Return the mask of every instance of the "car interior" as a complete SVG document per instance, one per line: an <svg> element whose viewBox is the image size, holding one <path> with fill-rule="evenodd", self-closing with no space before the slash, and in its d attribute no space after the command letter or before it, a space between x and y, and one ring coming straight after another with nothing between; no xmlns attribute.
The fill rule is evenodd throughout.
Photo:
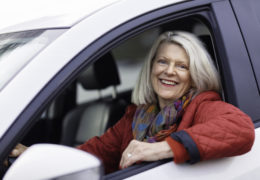
<svg viewBox="0 0 260 180"><path fill-rule="evenodd" d="M136 81L147 53L153 42L160 33L169 30L183 30L191 32L197 35L204 43L210 54L215 61L217 67L216 55L213 44L214 40L211 34L211 30L201 17L188 17L183 19L168 23L145 31L132 38L125 41L112 49L88 67L52 101L38 119L35 124L26 135L23 139L21 143L29 146L36 143L52 143L61 144L74 147L84 142L94 136L100 136L110 127L114 125L123 115L127 106L131 103L131 93Z"/></svg>

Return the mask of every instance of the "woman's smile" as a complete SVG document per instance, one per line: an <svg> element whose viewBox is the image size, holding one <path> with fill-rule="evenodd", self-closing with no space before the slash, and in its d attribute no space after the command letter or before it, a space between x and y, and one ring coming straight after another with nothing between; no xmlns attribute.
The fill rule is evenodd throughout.
<svg viewBox="0 0 260 180"><path fill-rule="evenodd" d="M160 79L160 82L164 85L168 87L172 87L178 84L177 82L170 80Z"/></svg>
<svg viewBox="0 0 260 180"><path fill-rule="evenodd" d="M162 108L166 105L173 102L181 97L190 89L191 85L191 79L189 69L189 60L188 56L185 51L182 47L176 44L164 42L159 47L155 58L153 63L151 75L152 85L155 92L157 94L160 107Z"/></svg>

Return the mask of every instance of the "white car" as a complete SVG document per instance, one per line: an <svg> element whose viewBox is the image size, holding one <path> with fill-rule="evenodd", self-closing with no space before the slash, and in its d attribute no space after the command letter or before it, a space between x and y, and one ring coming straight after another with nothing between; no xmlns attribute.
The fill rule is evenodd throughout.
<svg viewBox="0 0 260 180"><path fill-rule="evenodd" d="M39 5L37 10L27 15L26 22L0 28L0 159L2 163L16 144L20 142L31 147L16 160L7 171L3 166L0 175L5 179L149 179L242 179L260 179L260 110L260 65L259 61L260 33L260 2L256 0L141 0L100 0L95 2L79 0L74 2L73 6L68 6L67 1L59 3L46 2L47 7ZM171 159L148 163L143 163L109 174L104 175L101 162L94 156L72 147L81 143L93 136L100 135L117 121L124 112L125 107L130 104L131 93L146 54L152 43L159 33L167 30L185 30L196 34L205 44L213 58L216 66L221 76L224 100L240 108L251 117L255 125L255 142L250 152L240 156L200 162L192 165L188 164L175 165ZM47 8L52 8L52 14L47 14ZM37 16L32 13L40 12ZM31 10L35 6L29 6Z"/></svg>

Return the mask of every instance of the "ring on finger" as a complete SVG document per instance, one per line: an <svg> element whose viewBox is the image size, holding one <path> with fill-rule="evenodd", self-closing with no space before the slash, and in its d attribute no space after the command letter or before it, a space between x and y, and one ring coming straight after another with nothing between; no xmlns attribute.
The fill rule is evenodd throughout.
<svg viewBox="0 0 260 180"><path fill-rule="evenodd" d="M131 158L132 154L131 153L127 153L127 157L130 158Z"/></svg>

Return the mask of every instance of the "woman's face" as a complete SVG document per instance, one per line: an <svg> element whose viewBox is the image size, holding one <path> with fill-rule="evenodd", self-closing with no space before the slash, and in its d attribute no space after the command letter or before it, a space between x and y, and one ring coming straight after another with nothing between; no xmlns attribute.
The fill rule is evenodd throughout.
<svg viewBox="0 0 260 180"><path fill-rule="evenodd" d="M189 70L189 58L184 49L180 46L174 43L164 42L159 47L155 58L152 67L151 75L152 85L153 88L158 97L160 107L162 108L166 105L176 100L182 96L190 89L191 85L191 78Z"/></svg>

